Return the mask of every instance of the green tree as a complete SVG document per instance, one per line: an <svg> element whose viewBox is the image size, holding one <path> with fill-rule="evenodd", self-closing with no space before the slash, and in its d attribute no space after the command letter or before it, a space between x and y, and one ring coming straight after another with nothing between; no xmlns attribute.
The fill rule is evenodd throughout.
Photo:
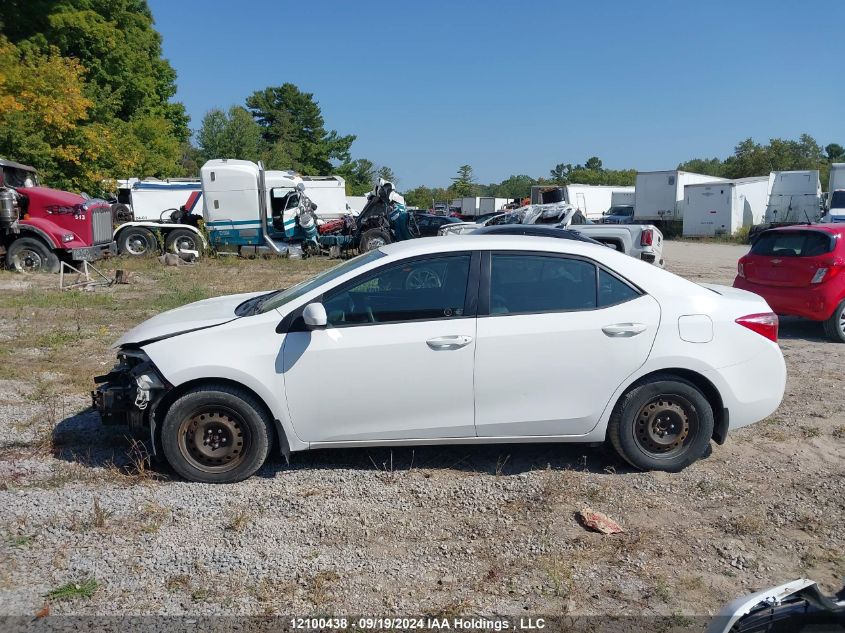
<svg viewBox="0 0 845 633"><path fill-rule="evenodd" d="M229 158L247 160L256 162L267 156L263 145L261 129L247 110L240 106L232 106L227 114L218 109L211 110L204 116L201 127L197 134L198 147L203 161L218 158Z"/></svg>
<svg viewBox="0 0 845 633"><path fill-rule="evenodd" d="M837 143L830 143L825 148L825 152L828 162L840 162L845 161L845 147Z"/></svg>
<svg viewBox="0 0 845 633"><path fill-rule="evenodd" d="M374 183L376 179L376 169L374 164L370 161L366 159L359 159L345 162L334 170L336 174L342 176L346 181L346 189L347 195L359 196L364 194L373 189Z"/></svg>
<svg viewBox="0 0 845 633"><path fill-rule="evenodd" d="M556 165L550 171L550 177L553 183L558 184L564 184L568 183L569 175L574 167L570 164L561 163Z"/></svg>
<svg viewBox="0 0 845 633"><path fill-rule="evenodd" d="M476 191L476 186L472 167L469 165L463 165L458 168L457 175L451 179L453 183L449 190L457 197L466 197L474 195Z"/></svg>
<svg viewBox="0 0 845 633"><path fill-rule="evenodd" d="M717 158L709 159L692 159L678 165L679 170L720 177L723 176L725 170L723 162Z"/></svg>
<svg viewBox="0 0 845 633"><path fill-rule="evenodd" d="M271 163L269 167L290 168L313 175L327 175L333 170L332 159L346 164L350 162L350 147L356 137L352 135L342 136L333 130L327 132L319 104L315 100L313 94L300 91L294 84L286 83L278 87L269 87L254 93L245 100L247 107L262 129L262 137L267 145L271 147L281 144L283 148L282 154L294 162L284 165Z"/></svg>
<svg viewBox="0 0 845 633"><path fill-rule="evenodd" d="M380 178L387 181L392 182L394 186L398 186L398 180L395 174L391 168L387 166L382 166L377 170L375 175L377 179Z"/></svg>
<svg viewBox="0 0 845 633"><path fill-rule="evenodd" d="M595 171L602 171L603 167L603 164L600 158L594 156L589 158L585 163L584 168L588 170Z"/></svg>

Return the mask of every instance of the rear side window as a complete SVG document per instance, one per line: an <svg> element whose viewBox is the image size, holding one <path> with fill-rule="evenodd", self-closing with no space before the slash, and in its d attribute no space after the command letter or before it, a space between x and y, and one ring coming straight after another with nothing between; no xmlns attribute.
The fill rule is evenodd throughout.
<svg viewBox="0 0 845 633"><path fill-rule="evenodd" d="M750 253L754 255L781 257L808 257L821 255L831 252L834 242L830 236L818 231L776 231L762 234L752 246Z"/></svg>
<svg viewBox="0 0 845 633"><path fill-rule="evenodd" d="M491 265L490 296L490 315L499 315L595 309L597 303L596 280L596 265L582 260L540 255L502 254L493 254Z"/></svg>
<svg viewBox="0 0 845 633"><path fill-rule="evenodd" d="M599 307L606 307L622 303L639 297L640 293L635 289L612 274L600 268L599 273Z"/></svg>

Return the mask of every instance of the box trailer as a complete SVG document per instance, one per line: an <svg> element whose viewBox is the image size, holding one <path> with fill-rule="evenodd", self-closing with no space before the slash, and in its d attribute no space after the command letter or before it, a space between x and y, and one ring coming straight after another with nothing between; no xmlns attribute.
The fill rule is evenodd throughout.
<svg viewBox="0 0 845 633"><path fill-rule="evenodd" d="M616 190L611 193L611 207L630 206L634 207L635 201L635 187L626 187L625 190Z"/></svg>
<svg viewBox="0 0 845 633"><path fill-rule="evenodd" d="M667 171L637 172L635 191L634 218L636 222L673 221L682 220L684 209L684 187L693 184L715 182L724 182L725 179L712 176L676 170Z"/></svg>
<svg viewBox="0 0 845 633"><path fill-rule="evenodd" d="M827 221L834 222L845 222L845 163L833 163L830 168L829 191L826 207L828 212Z"/></svg>
<svg viewBox="0 0 845 633"><path fill-rule="evenodd" d="M514 199L497 197L485 196L487 197L480 197L478 207L478 215L482 215L501 211L503 207L511 203Z"/></svg>
<svg viewBox="0 0 845 633"><path fill-rule="evenodd" d="M733 180L717 183L702 183L686 185L685 192L683 223L683 235L691 237L707 237L721 235L733 235L742 227L750 227L761 222L764 216L768 197L769 177L763 176Z"/></svg>
<svg viewBox="0 0 845 633"><path fill-rule="evenodd" d="M339 176L300 176L305 187L305 192L308 198L317 205L316 214L322 219L334 219L339 218L348 213L345 180Z"/></svg>
<svg viewBox="0 0 845 633"><path fill-rule="evenodd" d="M633 195L635 187L625 186L612 186L596 185L570 184L565 186L565 201L581 211L583 215L589 219L598 219L613 206L612 198L614 193Z"/></svg>
<svg viewBox="0 0 845 633"><path fill-rule="evenodd" d="M202 188L200 179L171 179L167 180L137 180L130 185L129 192L131 215L131 220L140 221L167 222L172 212L184 206L190 212L195 211L201 214L202 208Z"/></svg>
<svg viewBox="0 0 845 633"><path fill-rule="evenodd" d="M773 171L769 177L769 195L764 220L765 224L786 224L818 221L822 207L822 195L819 174L819 170L796 170L792 171Z"/></svg>

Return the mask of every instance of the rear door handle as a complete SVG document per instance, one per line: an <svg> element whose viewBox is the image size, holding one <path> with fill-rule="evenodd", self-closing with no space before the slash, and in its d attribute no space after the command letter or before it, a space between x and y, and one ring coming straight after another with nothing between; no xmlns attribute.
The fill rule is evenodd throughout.
<svg viewBox="0 0 845 633"><path fill-rule="evenodd" d="M432 350L449 350L462 348L472 342L472 337L467 335L453 335L433 338L426 341L426 343Z"/></svg>
<svg viewBox="0 0 845 633"><path fill-rule="evenodd" d="M620 323L604 326L601 330L609 337L620 338L627 337L631 337L641 333L647 329L647 325L640 323Z"/></svg>

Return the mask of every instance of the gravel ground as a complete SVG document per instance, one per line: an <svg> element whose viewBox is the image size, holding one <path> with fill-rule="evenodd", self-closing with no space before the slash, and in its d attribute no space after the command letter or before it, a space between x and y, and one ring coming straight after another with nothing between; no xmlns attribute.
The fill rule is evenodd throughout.
<svg viewBox="0 0 845 633"><path fill-rule="evenodd" d="M839 589L845 570L845 487L845 347L823 341L819 325L793 321L782 324L782 346L790 375L781 408L766 421L732 434L726 445L680 474L634 472L601 447L546 445L319 451L271 461L250 481L226 487L176 481L165 469L148 470L119 430L103 430L90 412L83 381L67 378L68 390L46 390L75 371L56 356L62 345L31 344L4 362L45 362L37 383L10 374L0 388L0 614L32 616L48 603L52 614L446 614L711 614L733 596L803 576L815 578L829 592ZM671 242L666 244L667 268L695 280L730 284L742 246ZM27 338L41 323L24 304L0 321L0 342ZM585 505L606 513L625 527L625 533L608 537L583 530L573 515ZM76 327L104 350L92 353L91 363L106 364L109 323L92 313ZM19 278L5 274L0 279L6 295L31 291Z"/></svg>

